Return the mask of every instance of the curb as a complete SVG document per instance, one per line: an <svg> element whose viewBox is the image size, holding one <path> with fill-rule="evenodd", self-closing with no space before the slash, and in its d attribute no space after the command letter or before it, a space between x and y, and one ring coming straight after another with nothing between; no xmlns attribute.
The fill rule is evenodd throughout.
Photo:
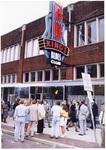
<svg viewBox="0 0 106 150"><path fill-rule="evenodd" d="M60 143L62 144L56 142L52 142L47 140L41 139L34 137L25 137L26 140L35 141L39 142L43 144L47 144L48 145L53 146L53 148L72 148L73 149L78 148L80 147L76 147L64 144ZM8 130L2 129L3 132L8 134L14 136L14 132Z"/></svg>

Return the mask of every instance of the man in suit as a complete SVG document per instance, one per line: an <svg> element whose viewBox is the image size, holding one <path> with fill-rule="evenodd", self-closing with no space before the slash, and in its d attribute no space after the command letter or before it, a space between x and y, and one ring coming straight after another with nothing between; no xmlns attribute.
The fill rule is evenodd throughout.
<svg viewBox="0 0 106 150"><path fill-rule="evenodd" d="M15 109L14 118L14 120L16 123L15 138L15 142L17 142L19 137L19 134L21 134L21 142L24 142L24 138L25 130L24 131L25 125L25 117L27 114L27 110L25 106L23 105L24 101L25 100L20 100L19 104L20 103Z"/></svg>
<svg viewBox="0 0 106 150"><path fill-rule="evenodd" d="M104 148L105 148L105 104L103 102L101 105L101 111L99 116L99 120L101 129L101 146L99 147Z"/></svg>
<svg viewBox="0 0 106 150"><path fill-rule="evenodd" d="M32 102L32 106L31 104L28 109L29 119L28 128L26 134L26 136L29 136L30 130L31 128L31 137L35 136L34 135L34 131L35 125L38 120L38 108L36 104L36 102L34 99Z"/></svg>
<svg viewBox="0 0 106 150"><path fill-rule="evenodd" d="M79 112L79 116L80 130L80 134L79 135L81 136L86 135L86 120L89 114L88 108L85 104L85 100L83 100L82 99L81 104Z"/></svg>
<svg viewBox="0 0 106 150"><path fill-rule="evenodd" d="M96 127L96 118L98 114L98 107L96 103L95 104L95 99L93 99L92 109L94 121L95 129ZM93 123L91 121L91 129L93 129Z"/></svg>

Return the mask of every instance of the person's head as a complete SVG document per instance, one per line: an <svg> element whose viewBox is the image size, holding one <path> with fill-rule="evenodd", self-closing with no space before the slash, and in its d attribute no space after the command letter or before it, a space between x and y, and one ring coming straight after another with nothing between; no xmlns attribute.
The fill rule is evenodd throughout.
<svg viewBox="0 0 106 150"><path fill-rule="evenodd" d="M34 100L36 99L32 100L32 104L36 104L36 100Z"/></svg>
<svg viewBox="0 0 106 150"><path fill-rule="evenodd" d="M60 107L60 101L58 101L57 100L56 105L59 105Z"/></svg>
<svg viewBox="0 0 106 150"><path fill-rule="evenodd" d="M24 104L24 100L20 100L19 102L20 104Z"/></svg>
<svg viewBox="0 0 106 150"><path fill-rule="evenodd" d="M66 104L67 103L66 100L63 100L63 104Z"/></svg>
<svg viewBox="0 0 106 150"><path fill-rule="evenodd" d="M37 100L37 103L41 105L42 103L42 101L41 100Z"/></svg>
<svg viewBox="0 0 106 150"><path fill-rule="evenodd" d="M27 106L27 100L24 100L24 106Z"/></svg>
<svg viewBox="0 0 106 150"><path fill-rule="evenodd" d="M81 104L85 104L85 100L81 100Z"/></svg>
<svg viewBox="0 0 106 150"><path fill-rule="evenodd" d="M64 104L62 104L62 109L66 111L67 113L68 111L68 109L66 105Z"/></svg>
<svg viewBox="0 0 106 150"><path fill-rule="evenodd" d="M72 103L72 105L75 105L76 104L76 100L73 100Z"/></svg>
<svg viewBox="0 0 106 150"><path fill-rule="evenodd" d="M101 110L104 111L105 111L105 104L103 102L101 105Z"/></svg>
<svg viewBox="0 0 106 150"><path fill-rule="evenodd" d="M45 105L48 103L45 101L42 103Z"/></svg>

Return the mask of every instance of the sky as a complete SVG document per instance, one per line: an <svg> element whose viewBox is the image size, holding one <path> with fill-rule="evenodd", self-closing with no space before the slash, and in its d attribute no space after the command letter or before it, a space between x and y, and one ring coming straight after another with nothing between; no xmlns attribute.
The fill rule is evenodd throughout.
<svg viewBox="0 0 106 150"><path fill-rule="evenodd" d="M0 36L10 32L13 30L18 28L25 24L29 23L48 14L49 10L49 0L0 0ZM70 4L73 3L77 2L79 0L65 0L61 1L61 5L62 3L63 7L65 7Z"/></svg>

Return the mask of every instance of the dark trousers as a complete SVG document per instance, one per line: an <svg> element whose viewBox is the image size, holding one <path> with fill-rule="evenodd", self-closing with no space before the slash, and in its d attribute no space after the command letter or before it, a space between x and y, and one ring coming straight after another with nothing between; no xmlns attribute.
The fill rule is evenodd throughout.
<svg viewBox="0 0 106 150"><path fill-rule="evenodd" d="M43 133L44 123L44 119L42 119L38 121L37 129L37 133Z"/></svg>
<svg viewBox="0 0 106 150"><path fill-rule="evenodd" d="M94 118L94 125L96 129L96 116L94 116L93 120ZM93 130L93 123L91 118L91 127Z"/></svg>

